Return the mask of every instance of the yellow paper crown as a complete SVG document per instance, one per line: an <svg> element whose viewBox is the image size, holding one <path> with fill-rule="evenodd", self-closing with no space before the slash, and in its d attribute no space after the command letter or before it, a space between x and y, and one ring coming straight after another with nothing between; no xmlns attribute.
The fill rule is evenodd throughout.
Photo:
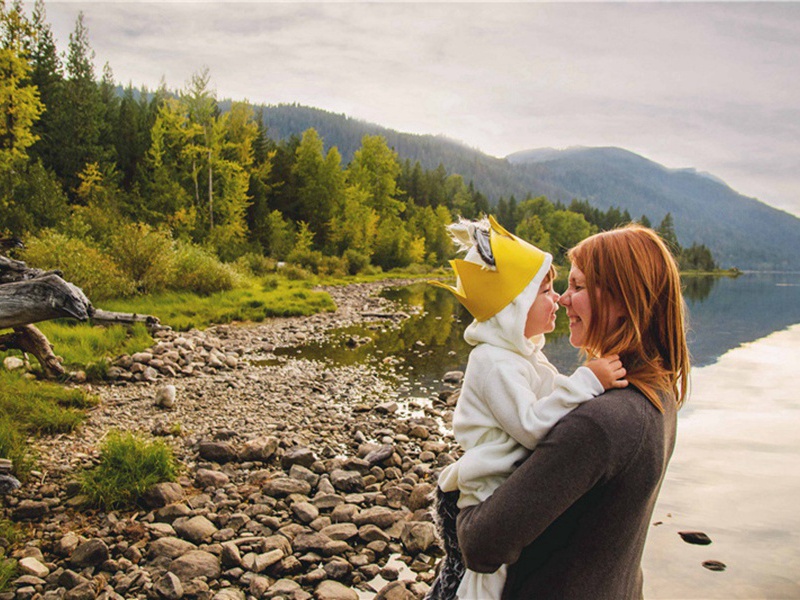
<svg viewBox="0 0 800 600"><path fill-rule="evenodd" d="M430 284L449 289L477 321L484 321L494 316L518 296L540 271L545 264L548 269L552 259L550 255L512 234L499 225L493 217L489 216L490 228L490 244L496 264L496 271L472 262L458 259L449 261L458 278L457 288L437 281L430 281Z"/></svg>

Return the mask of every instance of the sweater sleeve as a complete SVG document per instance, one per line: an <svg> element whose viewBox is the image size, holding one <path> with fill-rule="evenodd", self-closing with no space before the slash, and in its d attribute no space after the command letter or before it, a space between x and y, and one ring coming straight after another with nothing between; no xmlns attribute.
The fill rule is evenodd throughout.
<svg viewBox="0 0 800 600"><path fill-rule="evenodd" d="M522 369L510 362L503 361L497 364L490 375L484 382L485 397L492 398L489 407L501 428L521 445L530 450L536 447L558 421L580 404L602 393L604 389L592 371L585 367L580 367L570 377L557 375L554 390L549 394L537 397Z"/></svg>
<svg viewBox="0 0 800 600"><path fill-rule="evenodd" d="M577 410L565 417L539 445L536 450L489 498L480 504L462 509L457 519L458 539L468 568L480 572L494 572L500 565L516 563L523 549L537 538L552 522L599 481L609 467L613 444L611 437L591 416L591 411Z"/></svg>

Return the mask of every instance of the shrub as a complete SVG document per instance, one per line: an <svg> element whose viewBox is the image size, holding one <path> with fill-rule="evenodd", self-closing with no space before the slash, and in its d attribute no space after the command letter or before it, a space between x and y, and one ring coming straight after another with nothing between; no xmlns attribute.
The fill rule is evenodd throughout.
<svg viewBox="0 0 800 600"><path fill-rule="evenodd" d="M48 270L57 269L62 271L65 279L80 287L93 302L100 300L131 295L135 290L135 283L124 274L114 262L99 249L84 241L50 230L43 230L35 237L26 239L26 248L23 253L23 258L30 266Z"/></svg>
<svg viewBox="0 0 800 600"><path fill-rule="evenodd" d="M287 262L297 265L313 272L318 273L321 262L326 258L320 251L307 249L309 250L293 250L287 258Z"/></svg>
<svg viewBox="0 0 800 600"><path fill-rule="evenodd" d="M236 260L234 264L236 267L250 275L257 276L263 276L270 273L274 273L277 267L277 262L273 259L254 252L248 252Z"/></svg>
<svg viewBox="0 0 800 600"><path fill-rule="evenodd" d="M0 593L6 590L10 581L16 577L17 569L17 561L0 558Z"/></svg>
<svg viewBox="0 0 800 600"><path fill-rule="evenodd" d="M119 267L135 284L138 290L145 293L165 290L173 278L172 273L175 256L172 238L168 232L151 228L148 224L138 223L129 223L120 227L112 237L109 247L109 252Z"/></svg>
<svg viewBox="0 0 800 600"><path fill-rule="evenodd" d="M383 273L383 269L378 265L373 265L369 264L363 269L361 273L363 275L379 275Z"/></svg>
<svg viewBox="0 0 800 600"><path fill-rule="evenodd" d="M409 265L403 269L398 270L405 274L412 275L423 275L431 273L433 269L430 265L419 263L415 263Z"/></svg>
<svg viewBox="0 0 800 600"><path fill-rule="evenodd" d="M122 507L131 507L141 501L142 496L147 489L158 483L175 480L178 472L178 465L170 447L160 440L151 441L129 432L111 431L100 449L100 463L92 469L84 472L81 477L81 488L91 504L107 510Z"/></svg>
<svg viewBox="0 0 800 600"><path fill-rule="evenodd" d="M176 250L174 277L170 287L175 290L185 290L207 295L216 292L230 290L241 283L241 279L232 267L221 262L210 252L196 245L185 243L179 243Z"/></svg>
<svg viewBox="0 0 800 600"><path fill-rule="evenodd" d="M350 275L355 275L361 272L370 264L370 260L368 256L354 249L349 249L344 252L343 258L347 261L347 270Z"/></svg>
<svg viewBox="0 0 800 600"><path fill-rule="evenodd" d="M345 259L333 256L323 256L319 263L317 272L322 275L333 276L343 276L347 274L348 263Z"/></svg>
<svg viewBox="0 0 800 600"><path fill-rule="evenodd" d="M288 264L281 269L281 273L289 280L294 281L306 281L314 278L314 274L307 270L299 266L292 264Z"/></svg>

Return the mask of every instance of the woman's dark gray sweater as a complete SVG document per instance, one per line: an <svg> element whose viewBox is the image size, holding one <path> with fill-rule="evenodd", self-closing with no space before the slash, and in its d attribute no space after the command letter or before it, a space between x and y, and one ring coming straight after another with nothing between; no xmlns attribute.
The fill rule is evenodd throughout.
<svg viewBox="0 0 800 600"><path fill-rule="evenodd" d="M479 572L493 572L500 564L511 564L502 599L617 600L642 598L642 573L640 565L647 531L660 485L674 446L676 426L676 408L673 396L662 396L663 415L635 388L609 391L579 407L560 420L532 454L489 499L479 505L463 509L458 519L458 538L468 567Z"/></svg>

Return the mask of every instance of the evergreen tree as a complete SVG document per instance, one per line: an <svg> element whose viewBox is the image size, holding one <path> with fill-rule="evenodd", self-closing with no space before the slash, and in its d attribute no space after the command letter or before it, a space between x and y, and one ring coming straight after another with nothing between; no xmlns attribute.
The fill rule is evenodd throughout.
<svg viewBox="0 0 800 600"><path fill-rule="evenodd" d="M98 90L101 113L99 117L99 143L102 149L102 156L107 163L118 164L117 147L117 140L119 133L117 129L120 113L120 100L116 92L116 86L113 76L113 72L109 64L105 63L103 69L103 75Z"/></svg>
<svg viewBox="0 0 800 600"><path fill-rule="evenodd" d="M677 238L674 226L674 219L669 211L664 217L656 230L676 257L680 255L681 251L681 247Z"/></svg>
<svg viewBox="0 0 800 600"><path fill-rule="evenodd" d="M114 141L117 164L122 178L122 186L127 192L132 192L138 175L143 164L150 141L147 112L149 107L137 101L130 83L125 89L119 103L116 119Z"/></svg>
<svg viewBox="0 0 800 600"><path fill-rule="evenodd" d="M257 130L253 145L253 167L250 172L250 179L248 193L250 204L247 209L246 219L250 240L264 249L267 244L268 237L267 218L271 211L269 207L270 179L275 154L274 143L268 138L266 125L264 121L264 110L262 105L256 112L256 122Z"/></svg>
<svg viewBox="0 0 800 600"><path fill-rule="evenodd" d="M56 46L50 25L46 21L46 14L43 0L36 0L32 16L34 39L30 55L32 69L31 82L38 90L45 109L35 124L33 130L38 139L32 148L32 155L40 158L47 167L53 168L57 163L56 155L61 149L55 144L58 124L64 119L60 114L64 107L63 93L64 81L63 67Z"/></svg>
<svg viewBox="0 0 800 600"><path fill-rule="evenodd" d="M104 156L100 143L101 120L103 115L102 103L96 82L93 63L94 53L89 44L88 31L85 26L82 12L78 15L74 31L70 34L66 65L67 78L64 84L61 106L56 115L58 119L53 132L53 142L58 148L52 166L69 194L73 196L80 182L78 175L88 163L106 164L109 157Z"/></svg>
<svg viewBox="0 0 800 600"><path fill-rule="evenodd" d="M683 249L679 261L681 269L692 270L705 271L709 272L717 270L719 267L714 259L710 250L703 244L698 244L695 242L688 248Z"/></svg>

